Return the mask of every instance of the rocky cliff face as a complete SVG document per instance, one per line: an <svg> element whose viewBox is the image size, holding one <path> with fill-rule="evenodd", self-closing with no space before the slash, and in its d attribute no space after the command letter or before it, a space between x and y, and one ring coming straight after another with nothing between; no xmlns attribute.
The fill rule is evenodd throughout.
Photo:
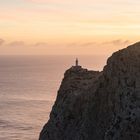
<svg viewBox="0 0 140 140"><path fill-rule="evenodd" d="M66 71L60 89L59 89L57 98L50 115L50 119L43 129L40 134L40 140L140 140L140 42L128 47L115 53L108 59L107 64L104 68L103 72L89 71L80 67L73 67Z"/></svg>

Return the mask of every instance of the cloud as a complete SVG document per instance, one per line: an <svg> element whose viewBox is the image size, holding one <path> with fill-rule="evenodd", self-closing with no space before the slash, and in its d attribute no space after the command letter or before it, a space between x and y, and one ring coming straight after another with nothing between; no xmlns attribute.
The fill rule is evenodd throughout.
<svg viewBox="0 0 140 140"><path fill-rule="evenodd" d="M5 41L1 38L0 39L0 46L4 44Z"/></svg>
<svg viewBox="0 0 140 140"><path fill-rule="evenodd" d="M98 47L96 46L100 47L109 46L115 46L113 47L117 46L117 47L121 46L119 47L126 46L132 43L130 40L129 40L115 39L117 40L113 40L104 42L94 42L90 41L92 42L79 43L75 42L64 45L67 47Z"/></svg>
<svg viewBox="0 0 140 140"><path fill-rule="evenodd" d="M92 46L98 43L94 42L87 42L80 45L84 47Z"/></svg>
<svg viewBox="0 0 140 140"><path fill-rule="evenodd" d="M47 47L49 45L45 42L39 42L34 44L31 46L38 47Z"/></svg>
<svg viewBox="0 0 140 140"><path fill-rule="evenodd" d="M64 46L68 47L76 47L78 44L74 42L73 43L69 43Z"/></svg>
<svg viewBox="0 0 140 140"><path fill-rule="evenodd" d="M66 43L66 47L91 47L95 45L96 44L98 43L94 42L90 42L80 43L75 42L67 44Z"/></svg>
<svg viewBox="0 0 140 140"><path fill-rule="evenodd" d="M0 46L7 47L47 47L50 45L48 43L44 42L37 42L31 43L31 44L24 41L12 41L10 42L6 40L6 42L4 39L0 38Z"/></svg>
<svg viewBox="0 0 140 140"><path fill-rule="evenodd" d="M22 41L14 41L12 42L7 44L7 46L18 47L23 47L27 45Z"/></svg>
<svg viewBox="0 0 140 140"><path fill-rule="evenodd" d="M128 40L116 39L118 40L114 40L106 42L103 42L100 44L105 45L111 45L118 46L127 45L131 43L132 42Z"/></svg>

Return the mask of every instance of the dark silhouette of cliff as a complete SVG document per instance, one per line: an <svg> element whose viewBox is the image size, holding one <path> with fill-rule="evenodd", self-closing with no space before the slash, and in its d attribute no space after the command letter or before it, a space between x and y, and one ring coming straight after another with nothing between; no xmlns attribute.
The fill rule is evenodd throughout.
<svg viewBox="0 0 140 140"><path fill-rule="evenodd" d="M47 123L41 131L39 140L140 140L140 44L139 42L115 53L108 59L107 64L104 68L102 72L93 71L89 71L80 67L73 67L66 71L64 77L59 90L57 98L51 112L49 121Z"/></svg>

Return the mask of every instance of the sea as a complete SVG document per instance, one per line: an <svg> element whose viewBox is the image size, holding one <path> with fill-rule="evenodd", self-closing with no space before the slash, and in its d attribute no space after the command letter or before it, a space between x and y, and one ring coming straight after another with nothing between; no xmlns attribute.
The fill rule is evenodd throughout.
<svg viewBox="0 0 140 140"><path fill-rule="evenodd" d="M106 62L108 56L82 55L84 56L64 56L66 55L62 56L0 56L0 140L38 140L40 131L46 122L48 121L50 112L56 98L58 90L64 75L64 72L72 66L75 62L76 57L79 59L79 63L83 68L87 68L91 70L97 70L101 71Z"/></svg>

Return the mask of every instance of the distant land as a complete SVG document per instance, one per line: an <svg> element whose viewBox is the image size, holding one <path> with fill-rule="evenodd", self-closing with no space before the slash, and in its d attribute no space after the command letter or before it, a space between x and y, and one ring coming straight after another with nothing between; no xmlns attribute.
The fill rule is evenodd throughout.
<svg viewBox="0 0 140 140"><path fill-rule="evenodd" d="M116 52L108 59L107 64L101 72L97 71L90 71L81 67L80 65L73 66L65 72L60 88L58 92L57 98L50 114L50 118L43 128L40 134L39 140L140 140L140 42L138 42L123 49Z"/></svg>

